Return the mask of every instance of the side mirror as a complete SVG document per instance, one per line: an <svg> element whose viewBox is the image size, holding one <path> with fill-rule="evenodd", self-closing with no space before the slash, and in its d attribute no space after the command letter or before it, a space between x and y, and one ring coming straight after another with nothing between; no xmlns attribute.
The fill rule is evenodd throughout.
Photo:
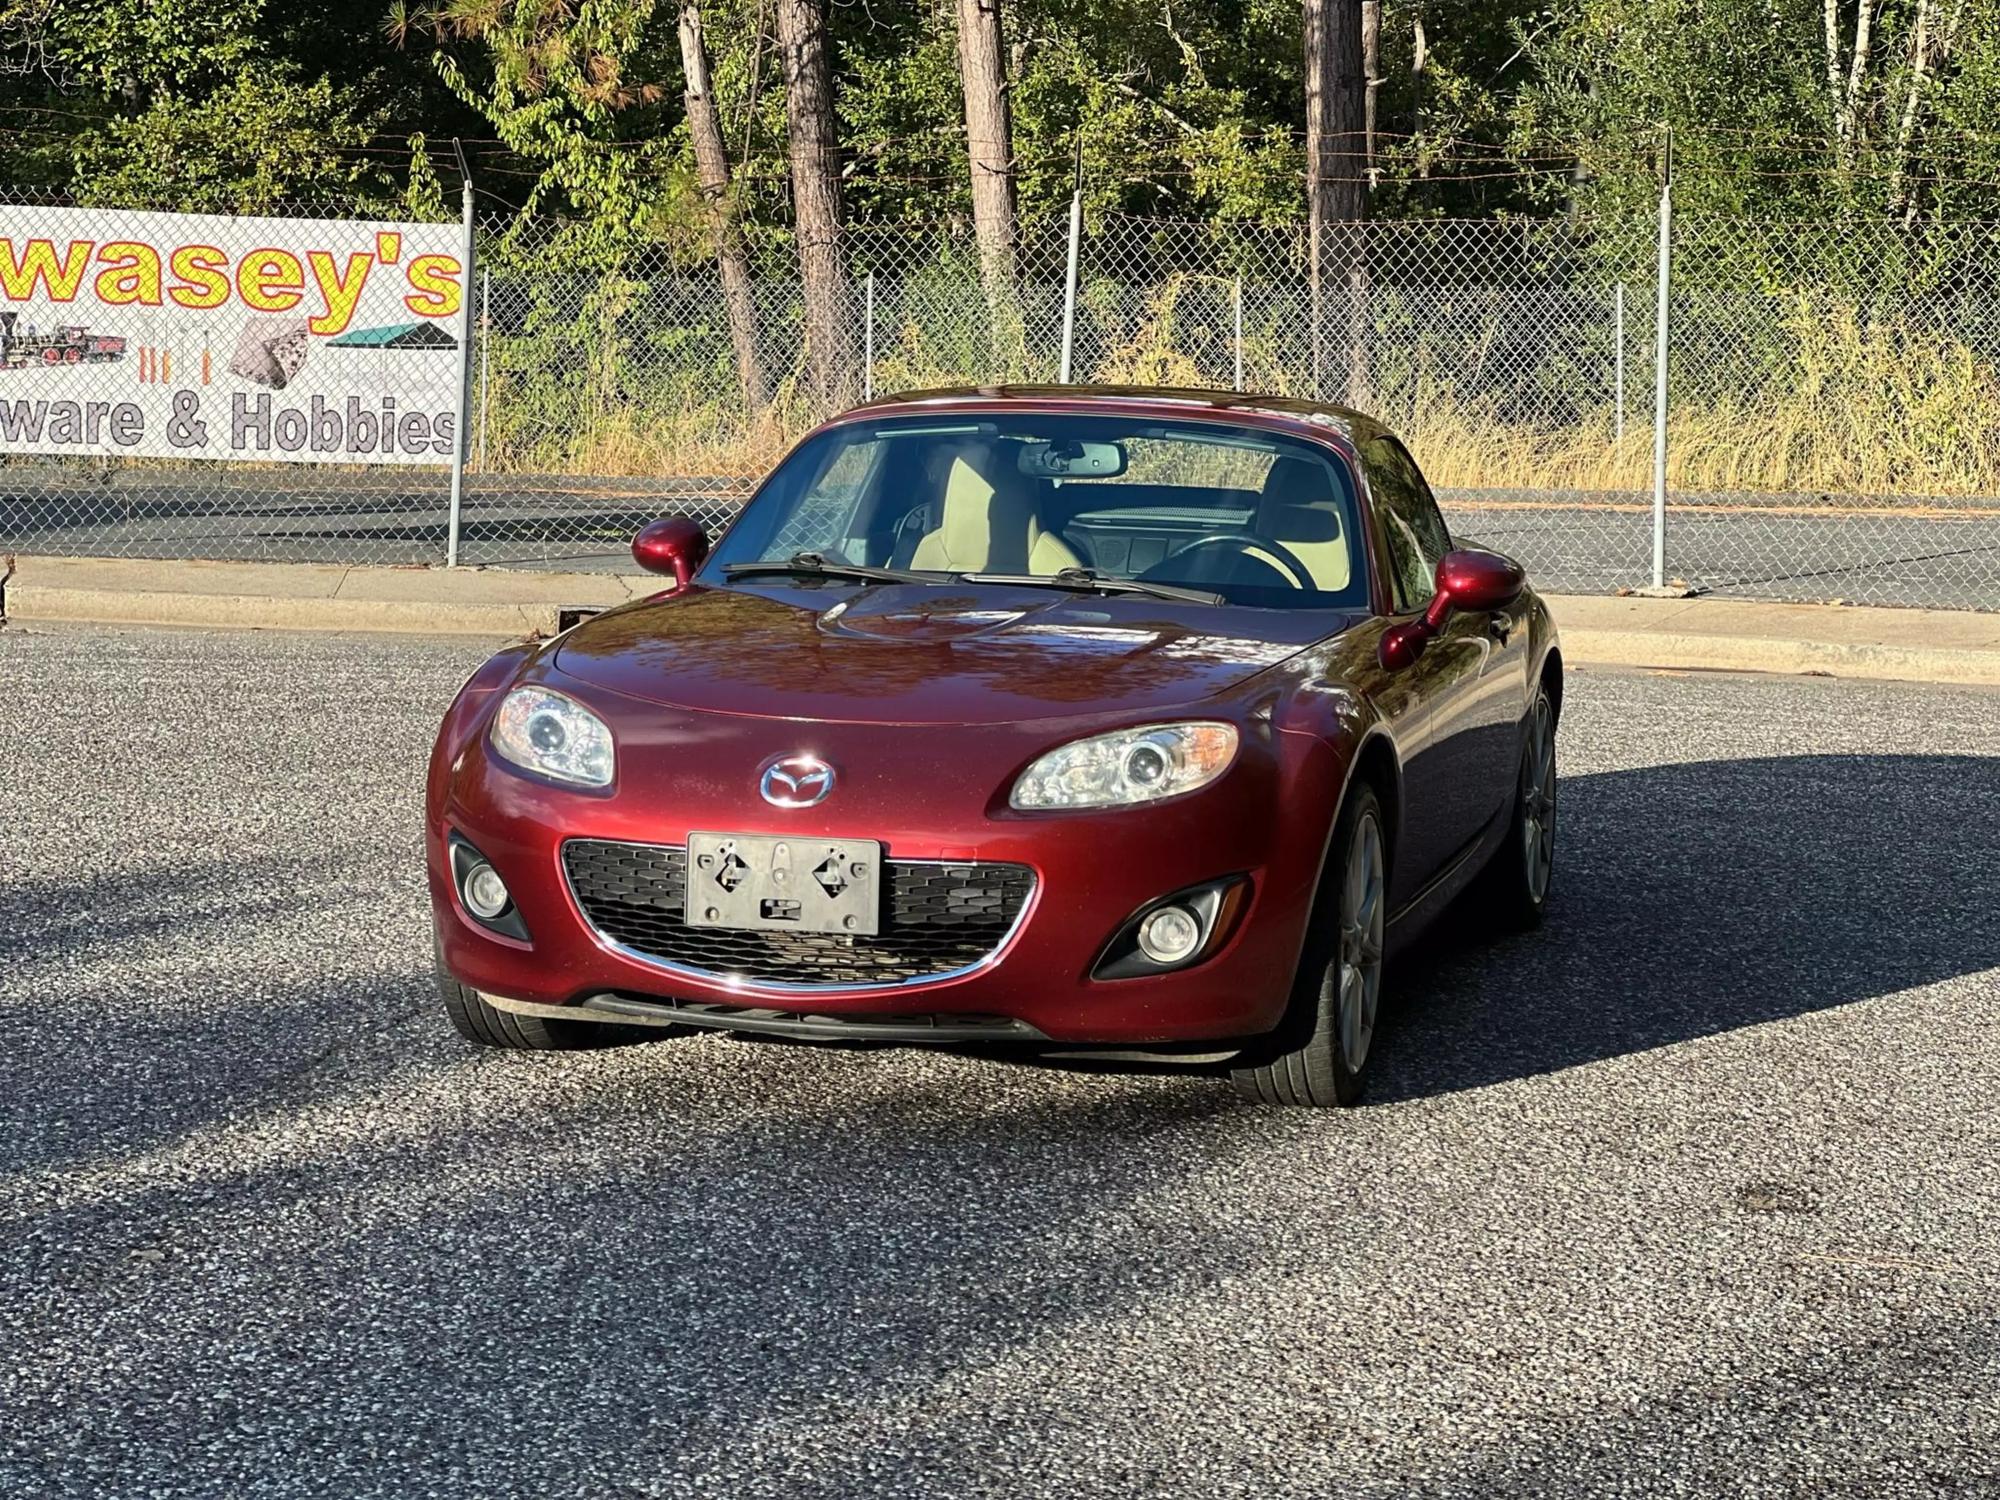
<svg viewBox="0 0 2000 1500"><path fill-rule="evenodd" d="M676 590L687 587L693 572L708 555L709 545L704 529L695 521L685 518L668 518L649 523L634 537L631 551L638 564L647 571L673 577Z"/></svg>
<svg viewBox="0 0 2000 1500"><path fill-rule="evenodd" d="M1525 586L1525 572L1517 562L1492 552L1470 549L1449 552L1437 565L1433 595L1420 618L1393 627L1384 634L1378 650L1383 667L1396 672L1414 663L1432 637L1442 630L1454 611L1490 612L1509 608L1519 597Z"/></svg>

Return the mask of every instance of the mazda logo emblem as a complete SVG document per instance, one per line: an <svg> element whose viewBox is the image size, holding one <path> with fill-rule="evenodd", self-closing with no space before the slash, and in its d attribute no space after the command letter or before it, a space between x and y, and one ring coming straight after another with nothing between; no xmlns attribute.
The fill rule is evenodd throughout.
<svg viewBox="0 0 2000 1500"><path fill-rule="evenodd" d="M835 775L831 766L811 755L794 755L772 762L762 773L759 789L764 799L775 806L790 808L810 807L824 800L833 788Z"/></svg>

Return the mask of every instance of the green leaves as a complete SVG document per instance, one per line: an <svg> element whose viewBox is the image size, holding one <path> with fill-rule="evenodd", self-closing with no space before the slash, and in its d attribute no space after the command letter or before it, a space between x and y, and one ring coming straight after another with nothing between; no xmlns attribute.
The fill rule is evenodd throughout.
<svg viewBox="0 0 2000 1500"><path fill-rule="evenodd" d="M702 247L699 207L691 194L674 7L657 0L367 0L359 7L270 0L0 0L0 131L14 175L103 201L257 207L300 195L396 203L416 171L419 198L438 197L420 141L466 136L482 191L522 212L559 214L575 252L602 260L637 242ZM1834 50L1828 55L1825 0L1383 0L1374 213L1382 217L1652 211L1663 125L1673 126L1683 212L1815 217L1831 213L1939 218L2000 212L2000 0L1834 0ZM1289 222L1303 214L1300 18L1297 0L1003 0L1018 203L1024 220L1062 212L1080 134L1089 210ZM952 224L971 215L951 6L828 5L845 197L855 220ZM703 9L715 91L746 234L769 245L791 220L781 78L769 0L712 0Z"/></svg>
<svg viewBox="0 0 2000 1500"><path fill-rule="evenodd" d="M245 71L193 101L163 94L135 115L114 118L75 139L72 158L79 200L118 207L237 213L273 212L297 194L321 195L334 188L342 197L367 184L368 170L343 157L341 147L359 146L373 134L371 122L354 116L328 78L303 83L288 64L275 64L261 74Z"/></svg>
<svg viewBox="0 0 2000 1500"><path fill-rule="evenodd" d="M1585 171L1576 196L1587 209L1641 209L1655 197L1661 126L1675 127L1676 202L1684 212L1781 216L1991 213L2000 179L2000 155L1990 129L2000 62L2000 4L1987 0L1837 0L1829 53L1828 10L1819 0L1572 0L1528 49L1532 68L1511 106L1522 151L1572 152Z"/></svg>
<svg viewBox="0 0 2000 1500"><path fill-rule="evenodd" d="M452 95L483 119L516 163L507 185L519 196L522 220L546 209L568 216L559 252L589 264L609 264L631 240L646 238L663 201L673 196L674 150L658 133L658 106L669 96L662 42L671 45L673 15L657 14L653 0L447 0L429 12L392 11L388 25L409 46L428 45L438 76Z"/></svg>
<svg viewBox="0 0 2000 1500"><path fill-rule="evenodd" d="M142 106L157 96L197 94L221 83L256 57L264 0L58 0L45 11L45 40L62 69L101 97L121 104Z"/></svg>

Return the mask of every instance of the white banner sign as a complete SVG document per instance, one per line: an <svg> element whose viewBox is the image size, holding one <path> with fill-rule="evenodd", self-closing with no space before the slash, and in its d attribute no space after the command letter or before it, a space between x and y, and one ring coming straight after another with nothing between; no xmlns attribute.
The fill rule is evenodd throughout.
<svg viewBox="0 0 2000 1500"><path fill-rule="evenodd" d="M217 216L0 206L0 453L448 465L460 431L460 339L465 335L462 232L459 226Z"/></svg>

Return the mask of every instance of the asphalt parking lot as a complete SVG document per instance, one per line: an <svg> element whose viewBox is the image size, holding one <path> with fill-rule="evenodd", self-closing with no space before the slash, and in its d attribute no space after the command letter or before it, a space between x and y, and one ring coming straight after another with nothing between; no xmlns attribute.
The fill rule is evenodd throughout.
<svg viewBox="0 0 2000 1500"><path fill-rule="evenodd" d="M1498 945L1445 941L1401 977L1370 1108L1336 1115L1256 1110L1204 1076L700 1038L568 1057L474 1054L446 1030L432 997L420 867L419 776L435 718L481 648L410 640L7 629L0 643L0 1353L0 1494L11 1496L1091 1496L1994 1495L2000 1488L2000 693L1881 684L1591 671L1573 675L1563 730L1563 822L1550 927Z"/></svg>

